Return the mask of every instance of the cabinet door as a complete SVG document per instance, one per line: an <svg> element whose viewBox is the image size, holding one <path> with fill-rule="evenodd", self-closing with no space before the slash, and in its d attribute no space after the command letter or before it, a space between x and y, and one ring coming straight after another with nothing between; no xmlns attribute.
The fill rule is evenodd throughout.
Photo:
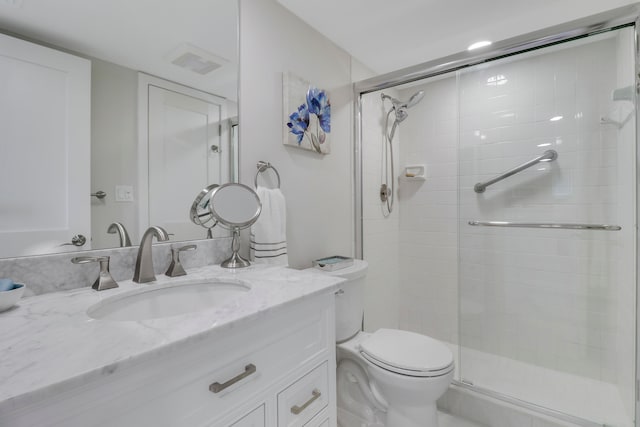
<svg viewBox="0 0 640 427"><path fill-rule="evenodd" d="M247 414L237 421L230 425L230 427L265 427L265 408L263 404L261 406Z"/></svg>
<svg viewBox="0 0 640 427"><path fill-rule="evenodd" d="M90 79L91 65L89 61L69 54L4 35L0 35L0 188L0 257L30 255L90 248ZM64 243L70 242L74 235L86 236L86 242L82 248L71 245L60 247Z"/></svg>

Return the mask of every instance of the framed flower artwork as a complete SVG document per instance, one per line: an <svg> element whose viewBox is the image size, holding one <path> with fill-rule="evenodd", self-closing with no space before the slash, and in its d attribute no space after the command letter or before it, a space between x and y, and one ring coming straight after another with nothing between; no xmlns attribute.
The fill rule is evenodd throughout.
<svg viewBox="0 0 640 427"><path fill-rule="evenodd" d="M301 78L291 73L283 73L283 110L284 122L283 143L288 146L293 146L323 154L330 154L331 110L331 106L329 96L325 90L320 89Z"/></svg>

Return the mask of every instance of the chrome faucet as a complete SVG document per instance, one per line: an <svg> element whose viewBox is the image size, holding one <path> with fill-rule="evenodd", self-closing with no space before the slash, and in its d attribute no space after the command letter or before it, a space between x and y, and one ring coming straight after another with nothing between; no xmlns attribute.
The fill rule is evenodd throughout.
<svg viewBox="0 0 640 427"><path fill-rule="evenodd" d="M157 280L156 279L154 272L152 256L152 244L153 236L155 236L158 241L165 241L169 240L169 234L162 227L156 226L150 226L145 232L141 240L137 257L133 281L139 283L144 283Z"/></svg>
<svg viewBox="0 0 640 427"><path fill-rule="evenodd" d="M112 234L118 234L120 242L120 247L127 247L132 246L129 236L123 224L119 222L115 222L110 224L107 230L107 233Z"/></svg>

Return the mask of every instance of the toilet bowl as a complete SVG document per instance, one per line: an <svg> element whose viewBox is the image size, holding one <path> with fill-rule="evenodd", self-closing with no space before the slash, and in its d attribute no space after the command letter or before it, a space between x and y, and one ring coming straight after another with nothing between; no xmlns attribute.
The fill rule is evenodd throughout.
<svg viewBox="0 0 640 427"><path fill-rule="evenodd" d="M437 415L436 402L447 389L453 378L454 370L453 354L444 344L434 339L414 332L392 329L380 329L373 333L361 332L365 276L368 266L365 261L355 260L354 265L344 269L326 273L347 279L336 296L336 314L338 423L339 427L437 427Z"/></svg>

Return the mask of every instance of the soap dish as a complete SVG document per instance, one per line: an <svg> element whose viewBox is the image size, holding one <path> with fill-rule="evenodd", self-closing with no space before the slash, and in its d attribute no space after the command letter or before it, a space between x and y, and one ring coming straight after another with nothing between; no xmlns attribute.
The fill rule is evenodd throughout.
<svg viewBox="0 0 640 427"><path fill-rule="evenodd" d="M4 291L0 291L0 312L5 311L9 309L15 305L22 296L25 290L25 285L20 283L14 283L12 288L8 290Z"/></svg>
<svg viewBox="0 0 640 427"><path fill-rule="evenodd" d="M408 165L404 167L404 171L400 178L401 180L410 181L426 181L426 169L425 165Z"/></svg>
<svg viewBox="0 0 640 427"><path fill-rule="evenodd" d="M350 266L354 264L353 258L346 257L340 256L332 256L312 261L314 267L324 271L333 271L342 269Z"/></svg>

